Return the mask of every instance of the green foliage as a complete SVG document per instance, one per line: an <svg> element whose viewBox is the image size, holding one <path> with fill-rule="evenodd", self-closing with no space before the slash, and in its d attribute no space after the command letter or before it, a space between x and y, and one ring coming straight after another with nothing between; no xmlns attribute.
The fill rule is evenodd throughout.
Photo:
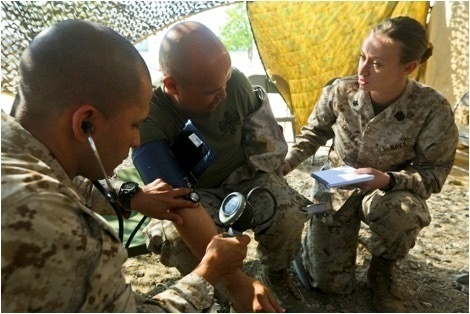
<svg viewBox="0 0 470 314"><path fill-rule="evenodd" d="M220 38L229 51L234 51L247 50L249 54L252 52L253 46L253 37L249 23L246 8L244 1L243 3L237 3L232 5L226 10L227 18L227 23L222 27L221 31Z"/></svg>

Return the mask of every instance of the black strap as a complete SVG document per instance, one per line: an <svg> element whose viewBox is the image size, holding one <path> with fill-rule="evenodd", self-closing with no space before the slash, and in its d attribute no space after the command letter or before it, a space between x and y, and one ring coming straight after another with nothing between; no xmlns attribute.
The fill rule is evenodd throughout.
<svg viewBox="0 0 470 314"><path fill-rule="evenodd" d="M121 242L123 244L124 230L124 226L123 217L121 213L121 210L118 204L116 203L111 195L112 192L105 189L103 185L97 180L92 180L94 185L105 197L113 208L118 218L118 222L119 226L118 235ZM129 248L137 232L141 227L147 218L147 216L143 216L128 238L126 242L125 247L127 249Z"/></svg>
<svg viewBox="0 0 470 314"><path fill-rule="evenodd" d="M101 183L97 180L92 180L93 185L103 194L113 208L118 218L119 229L118 234L121 244L123 241L123 236L124 232L123 219L120 209L115 201L115 198L112 197L112 191L109 191L105 189Z"/></svg>

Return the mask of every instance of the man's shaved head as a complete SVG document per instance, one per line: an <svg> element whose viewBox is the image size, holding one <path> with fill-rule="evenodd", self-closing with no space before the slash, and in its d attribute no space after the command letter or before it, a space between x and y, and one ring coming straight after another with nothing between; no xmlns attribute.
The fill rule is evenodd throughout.
<svg viewBox="0 0 470 314"><path fill-rule="evenodd" d="M142 97L142 86L145 81L150 81L150 74L144 61L133 45L117 33L109 28L98 24L81 20L68 20L56 24L40 33L23 53L20 65L20 84L19 89L20 115L26 115L30 118L44 118L43 112L48 112L49 118L71 106L92 105L108 117L118 110L120 105L132 102L131 100Z"/></svg>
<svg viewBox="0 0 470 314"><path fill-rule="evenodd" d="M200 23L191 21L178 23L167 32L162 40L159 53L159 61L162 72L166 75L169 75L180 81L189 76L193 77L194 73L201 73L213 67L213 63L217 61L221 56L228 55L228 51L218 37L206 26ZM188 71L192 75L187 75Z"/></svg>

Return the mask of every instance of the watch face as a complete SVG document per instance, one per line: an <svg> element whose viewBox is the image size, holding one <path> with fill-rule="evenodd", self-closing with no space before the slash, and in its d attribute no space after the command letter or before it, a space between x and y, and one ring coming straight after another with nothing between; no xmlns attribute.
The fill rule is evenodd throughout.
<svg viewBox="0 0 470 314"><path fill-rule="evenodd" d="M121 213L126 219L130 217L131 211L131 198L139 191L139 187L138 183L130 181L127 181L122 184L118 194L119 203L121 208Z"/></svg>
<svg viewBox="0 0 470 314"><path fill-rule="evenodd" d="M189 195L190 200L195 203L198 203L200 201L200 197L198 193L194 192L191 192Z"/></svg>
<svg viewBox="0 0 470 314"><path fill-rule="evenodd" d="M134 189L138 188L138 184L134 182L125 182L122 187L122 189L130 190L134 190Z"/></svg>

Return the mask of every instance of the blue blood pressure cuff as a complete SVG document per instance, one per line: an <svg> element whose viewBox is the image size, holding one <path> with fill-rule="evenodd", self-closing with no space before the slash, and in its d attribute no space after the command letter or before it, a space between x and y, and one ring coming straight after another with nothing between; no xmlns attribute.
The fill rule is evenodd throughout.
<svg viewBox="0 0 470 314"><path fill-rule="evenodd" d="M202 174L213 162L217 158L215 153L210 147L193 124L188 120L181 132L177 135L172 143L165 140L158 140L147 143L133 150L132 155L133 162L143 181L146 185L158 178L160 178L175 187L190 187L196 183L198 179Z"/></svg>

